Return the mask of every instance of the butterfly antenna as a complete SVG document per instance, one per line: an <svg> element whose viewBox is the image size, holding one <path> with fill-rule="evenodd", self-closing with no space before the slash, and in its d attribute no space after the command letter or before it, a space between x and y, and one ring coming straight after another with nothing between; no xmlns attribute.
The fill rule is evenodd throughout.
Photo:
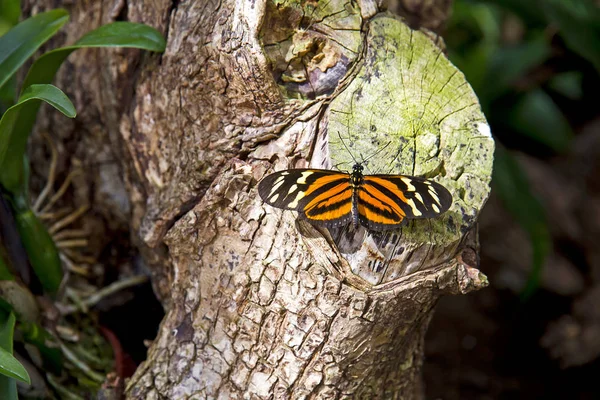
<svg viewBox="0 0 600 400"><path fill-rule="evenodd" d="M391 141L389 141L389 142L378 150L373 154L366 159L363 160L365 163L376 156L377 155L387 148L391 143Z"/></svg>
<svg viewBox="0 0 600 400"><path fill-rule="evenodd" d="M355 164L358 164L357 160L354 157L352 153L344 141L338 130L338 132L337 133L340 140L344 147L348 152L352 158Z"/></svg>
<svg viewBox="0 0 600 400"><path fill-rule="evenodd" d="M339 167L341 166L348 163L345 162L341 162L337 164L334 167L336 170L341 171L343 170Z"/></svg>
<svg viewBox="0 0 600 400"><path fill-rule="evenodd" d="M362 163L365 167L367 167L368 161L376 156L388 147L391 143L391 141L389 141L386 145L378 149L376 152L365 159L361 153ZM371 173L375 173L376 172L371 170L370 174Z"/></svg>

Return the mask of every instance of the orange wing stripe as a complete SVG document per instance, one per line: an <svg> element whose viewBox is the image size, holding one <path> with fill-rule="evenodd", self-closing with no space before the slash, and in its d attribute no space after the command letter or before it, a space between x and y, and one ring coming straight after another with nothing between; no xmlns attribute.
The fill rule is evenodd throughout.
<svg viewBox="0 0 600 400"><path fill-rule="evenodd" d="M408 202L403 192L392 182L388 180L377 177L371 176L365 176L365 182L367 183L370 181L375 183L386 188L387 189L402 200L404 203Z"/></svg>
<svg viewBox="0 0 600 400"><path fill-rule="evenodd" d="M328 184L337 180L343 179L347 180L347 174L328 174L317 179L313 182L310 185L304 193L305 196L309 196L313 192Z"/></svg>
<svg viewBox="0 0 600 400"><path fill-rule="evenodd" d="M363 205L359 205L359 214L363 215L367 219L372 222L378 224L383 224L394 225L398 224L404 219L399 214L397 219L392 219L376 213L370 210Z"/></svg>
<svg viewBox="0 0 600 400"><path fill-rule="evenodd" d="M380 209L385 210L392 211L397 214L404 218L405 212L400 208L398 204L379 190L373 186L365 184L363 189L367 190L369 197L363 190L359 194L359 198L367 203L371 204ZM403 195L401 198L402 201L406 201L406 199Z"/></svg>
<svg viewBox="0 0 600 400"><path fill-rule="evenodd" d="M348 201L340 207L323 213L314 215L306 214L309 219L325 221L332 220L339 218L350 213L351 213L352 202Z"/></svg>
<svg viewBox="0 0 600 400"><path fill-rule="evenodd" d="M304 207L305 210L309 210L316 206L329 206L341 201L348 199L352 196L352 190L350 190L348 182L344 182L316 196ZM318 181L317 179L305 193L305 196L309 194L311 190L314 191L313 187Z"/></svg>

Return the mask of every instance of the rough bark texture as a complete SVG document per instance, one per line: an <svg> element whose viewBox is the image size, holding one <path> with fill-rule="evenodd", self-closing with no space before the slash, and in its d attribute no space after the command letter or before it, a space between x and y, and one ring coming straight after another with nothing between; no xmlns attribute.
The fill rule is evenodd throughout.
<svg viewBox="0 0 600 400"><path fill-rule="evenodd" d="M75 128L45 117L42 126L59 139L65 169L79 161L87 174L77 185L80 198L93 203L96 217L87 217L102 232L129 226L134 240L154 274L154 284L168 311L147 359L127 385L129 398L420 398L424 335L438 297L445 293L465 293L487 284L477 268L477 236L474 222L489 193L493 142L472 90L426 34L408 29L398 18L382 11L380 3L364 0L357 3L229 0L218 2L132 2L75 2L65 40L70 43L89 29L116 18L147 23L165 32L169 44L163 56L125 50L75 53L56 84L71 94L80 113ZM267 172L293 166L333 166L347 162L349 155L336 138L351 140L350 151L369 156L389 140L389 151L367 166L375 171L425 175L439 180L453 192L454 205L443 218L415 222L387 235L317 229L289 213L271 209L259 200L255 185ZM430 15L447 15L447 2L409 2L413 25Z"/></svg>

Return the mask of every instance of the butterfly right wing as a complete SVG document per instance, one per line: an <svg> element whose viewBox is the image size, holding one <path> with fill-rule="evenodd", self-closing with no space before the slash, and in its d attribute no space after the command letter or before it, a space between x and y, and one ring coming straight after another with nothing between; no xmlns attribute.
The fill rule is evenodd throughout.
<svg viewBox="0 0 600 400"><path fill-rule="evenodd" d="M330 227L340 226L346 224L352 220L352 189L348 174L329 170L313 169L291 169L273 173L265 177L258 185L259 194L265 203L278 208L296 210L303 217L315 224Z"/></svg>
<svg viewBox="0 0 600 400"><path fill-rule="evenodd" d="M440 184L432 180L418 177L399 175L366 175L358 196L358 207L359 219L363 225L370 229L379 231L398 228L407 219L433 218L448 210L452 203L452 197L449 191Z"/></svg>

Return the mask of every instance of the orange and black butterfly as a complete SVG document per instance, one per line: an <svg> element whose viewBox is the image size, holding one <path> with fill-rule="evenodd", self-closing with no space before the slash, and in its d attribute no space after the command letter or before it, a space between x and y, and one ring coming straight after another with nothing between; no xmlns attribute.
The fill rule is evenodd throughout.
<svg viewBox="0 0 600 400"><path fill-rule="evenodd" d="M448 210L452 203L452 197L448 190L440 184L428 179L402 175L363 175L363 166L359 163L355 163L351 174L331 170L313 169L293 169L276 172L265 177L258 185L259 194L266 203L274 207L299 211L300 216L314 224L332 228L352 223L356 229L359 223L368 229L380 231L398 228L406 219L432 218Z"/></svg>

